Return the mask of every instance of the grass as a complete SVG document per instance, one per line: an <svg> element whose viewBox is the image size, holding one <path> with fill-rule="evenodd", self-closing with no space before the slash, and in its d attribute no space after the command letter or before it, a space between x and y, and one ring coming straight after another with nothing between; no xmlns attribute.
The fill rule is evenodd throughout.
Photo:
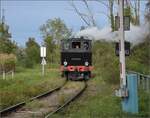
<svg viewBox="0 0 150 118"><path fill-rule="evenodd" d="M114 90L115 86L108 85L101 77L96 77L88 82L88 87L86 91L83 95L82 97L81 97L75 102L69 106L63 111L58 114L53 116L55 118L55 117L58 118L63 116L63 118L108 118L111 116L117 118L117 117L119 118L121 115L120 99L114 96Z"/></svg>
<svg viewBox="0 0 150 118"><path fill-rule="evenodd" d="M88 87L87 89L80 98L71 104L62 111L60 113L53 115L53 118L95 118L142 118L140 117L148 118L150 114L149 113L150 110L148 104L149 106L149 98L150 96L146 93L142 91L139 91L139 107L140 111L139 114L134 114L134 115L122 112L121 103L121 99L115 96L115 89L119 86L117 85L111 84L106 81L101 77L99 76L97 76L89 81L88 82Z"/></svg>
<svg viewBox="0 0 150 118"><path fill-rule="evenodd" d="M78 92L76 91L80 91L83 87L84 83L82 82L76 82L68 81L66 85L65 83L65 86L62 87L61 90L53 94L51 95L53 96L49 96L52 98L48 98L47 96L46 100L37 100L27 103L27 105L23 108L27 109L31 109L31 110L36 112L37 110L38 112L41 111L40 109L44 110L43 109L49 110L47 111L49 112L51 111L55 108L52 108L55 107L56 107L60 106L65 103L68 99L72 98L74 94ZM45 114L43 111L43 115ZM52 107L51 106L52 106L54 106Z"/></svg>
<svg viewBox="0 0 150 118"><path fill-rule="evenodd" d="M54 88L57 86L58 86L63 83L64 80L62 79L60 79L59 73L56 69L52 70L48 68L47 67L46 73L44 77L41 76L41 71L39 66L38 66L33 69L24 69L24 71L16 73L13 79L11 77L7 76L5 80L0 77L0 104L1 109L5 108L18 102L20 102L26 100L27 100L32 97L49 90Z"/></svg>
<svg viewBox="0 0 150 118"><path fill-rule="evenodd" d="M59 92L58 96L58 100L60 105L64 104L66 100L72 98L74 94L78 93L79 91L83 89L84 85L84 83L83 82L79 82L75 81L75 82L70 81L67 83L68 84L63 87L61 92Z"/></svg>

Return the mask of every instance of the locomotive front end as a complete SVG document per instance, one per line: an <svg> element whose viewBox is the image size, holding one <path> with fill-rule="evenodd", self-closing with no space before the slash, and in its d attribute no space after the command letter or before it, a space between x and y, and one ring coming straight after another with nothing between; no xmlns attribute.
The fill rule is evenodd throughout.
<svg viewBox="0 0 150 118"><path fill-rule="evenodd" d="M83 79L89 79L91 76L91 71L93 67L92 66L92 53L91 49L92 47L91 40L80 38L71 38L73 39L63 40L62 39L61 46L61 66L62 76L64 76L68 79L76 80Z"/></svg>

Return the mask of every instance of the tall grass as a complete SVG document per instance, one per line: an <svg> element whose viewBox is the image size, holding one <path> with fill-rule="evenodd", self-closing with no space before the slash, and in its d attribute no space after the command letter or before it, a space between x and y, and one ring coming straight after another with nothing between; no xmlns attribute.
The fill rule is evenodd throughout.
<svg viewBox="0 0 150 118"><path fill-rule="evenodd" d="M43 92L53 88L61 84L65 80L61 79L58 73L58 71L54 70L49 70L51 69L47 68L46 73L44 77L41 75L41 71L39 67L37 67L33 69L25 69L23 70L25 71L16 73L13 79L11 77L7 76L5 80L2 79L2 77L0 77L0 105L1 109L5 108L18 102L22 101L27 100L31 97L35 96Z"/></svg>
<svg viewBox="0 0 150 118"><path fill-rule="evenodd" d="M0 74L1 72L1 71L5 71L6 72L10 70L14 70L15 69L15 65L17 60L15 55L14 54L10 54L2 53L0 55Z"/></svg>

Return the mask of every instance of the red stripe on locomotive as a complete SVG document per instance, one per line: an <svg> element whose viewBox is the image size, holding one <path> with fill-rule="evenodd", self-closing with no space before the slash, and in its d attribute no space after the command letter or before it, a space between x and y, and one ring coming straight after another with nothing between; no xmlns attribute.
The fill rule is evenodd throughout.
<svg viewBox="0 0 150 118"><path fill-rule="evenodd" d="M61 66L60 70L63 71L76 71L81 72L88 71L92 71L93 70L93 66L87 66L89 67L85 66L66 66L68 67Z"/></svg>

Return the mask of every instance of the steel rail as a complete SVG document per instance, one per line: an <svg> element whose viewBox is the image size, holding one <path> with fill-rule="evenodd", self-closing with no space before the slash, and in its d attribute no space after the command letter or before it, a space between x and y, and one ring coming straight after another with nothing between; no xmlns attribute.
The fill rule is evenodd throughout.
<svg viewBox="0 0 150 118"><path fill-rule="evenodd" d="M26 103L30 102L37 99L40 99L49 95L61 89L67 82L66 80L62 85L51 90L36 96L29 99L29 100L22 102L16 104L6 108L0 111L0 117L5 116L9 113L13 112L14 111L18 111L16 110L24 106L25 104L26 106Z"/></svg>
<svg viewBox="0 0 150 118"><path fill-rule="evenodd" d="M76 99L84 92L87 87L87 83L85 82L84 81L85 84L82 90L81 90L76 94L72 97L59 107L55 110L49 113L45 116L45 118L49 118L54 114L58 112L68 105Z"/></svg>

